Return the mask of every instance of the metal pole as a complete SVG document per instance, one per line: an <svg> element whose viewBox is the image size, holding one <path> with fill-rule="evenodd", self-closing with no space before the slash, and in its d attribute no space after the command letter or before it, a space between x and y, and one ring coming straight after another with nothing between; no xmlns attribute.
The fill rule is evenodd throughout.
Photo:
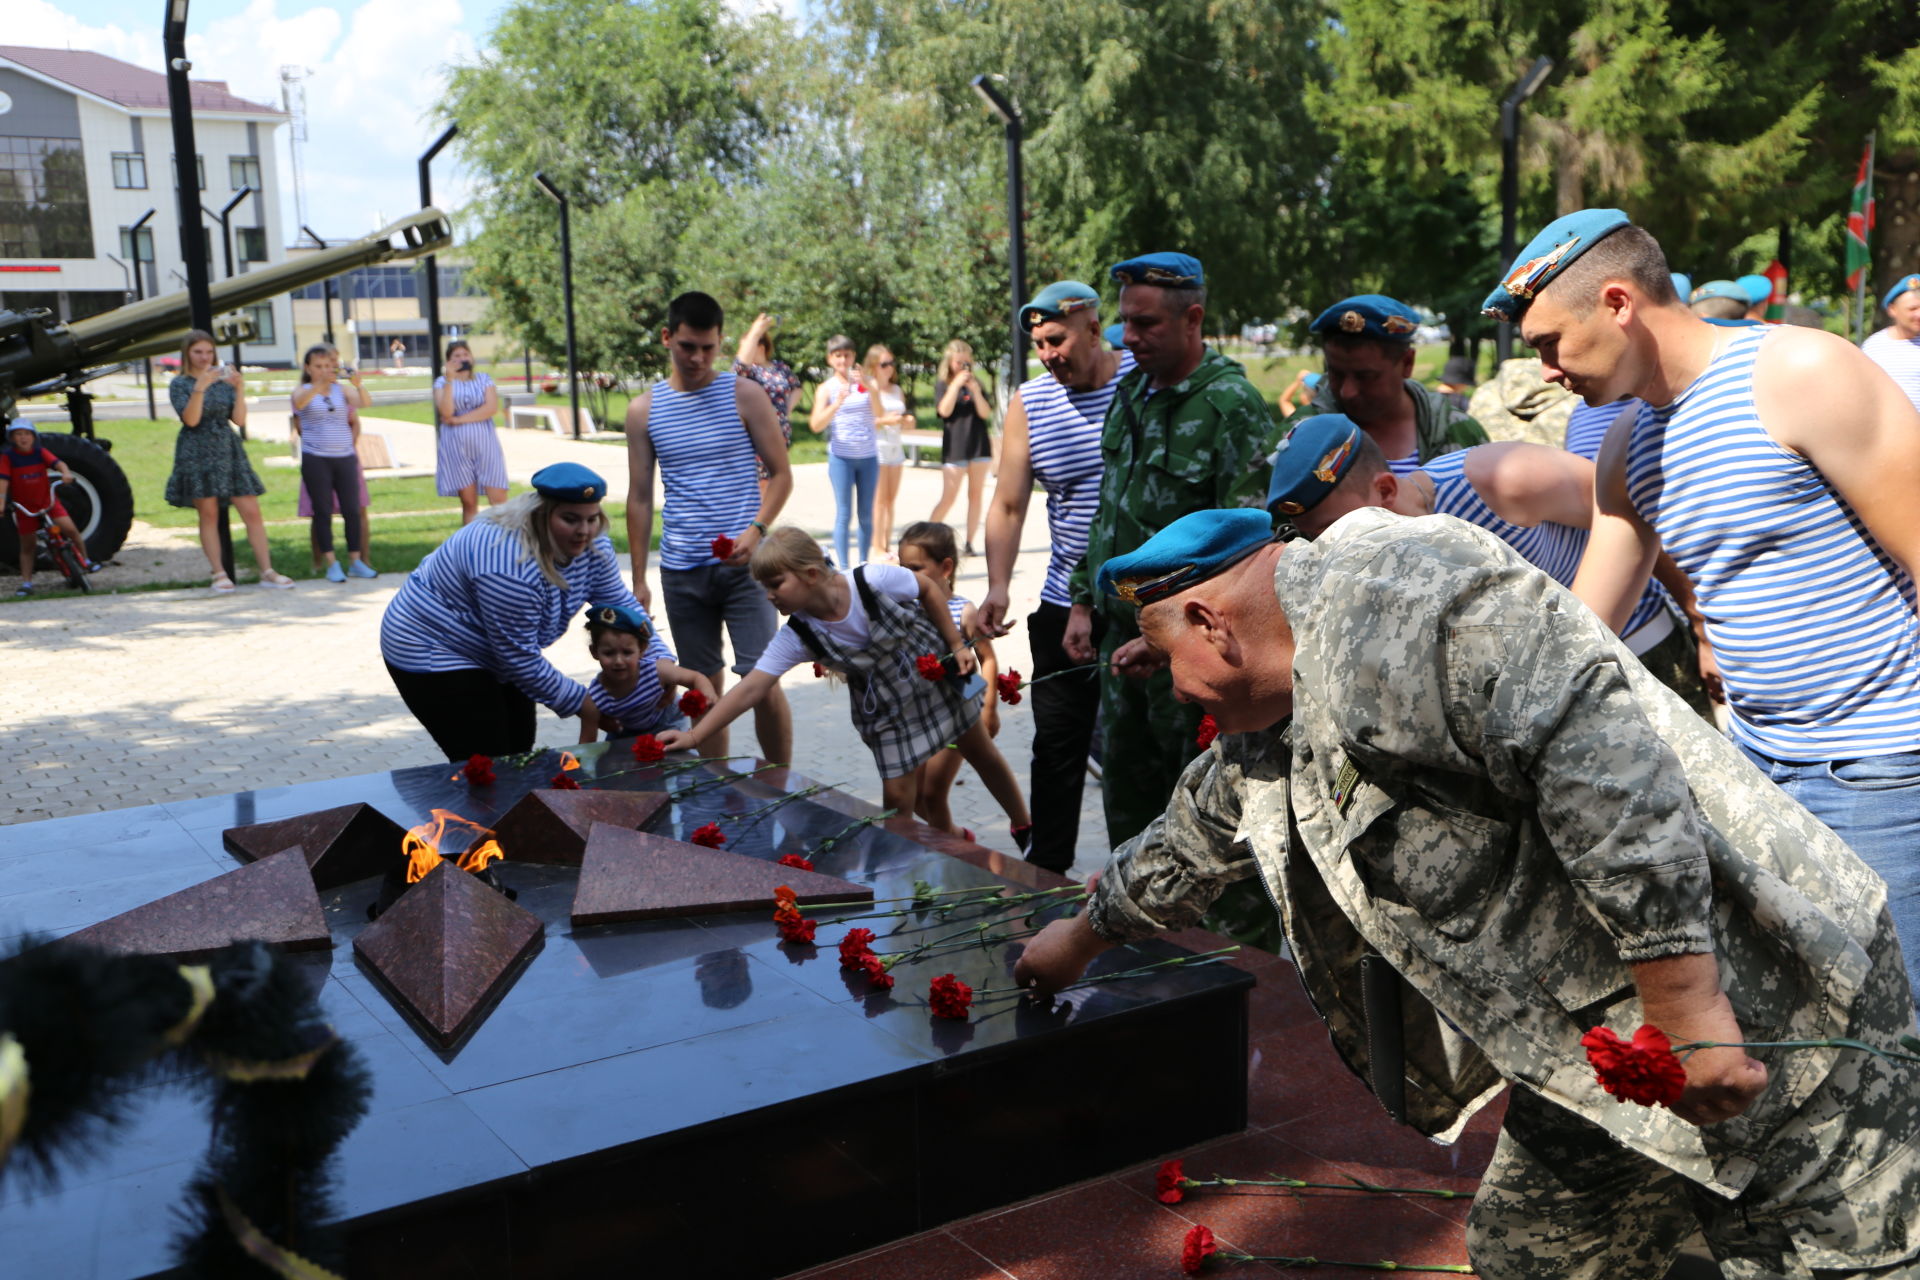
<svg viewBox="0 0 1920 1280"><path fill-rule="evenodd" d="M1873 167L1876 156L1876 131L1870 131L1868 138L1866 173L1867 193L1866 208L1869 212L1866 224L1862 226L1862 237L1869 249L1867 260L1860 273L1856 290L1855 325L1853 339L1856 344L1864 340L1867 335L1868 318L1866 310L1867 283L1872 272L1870 247L1871 223L1871 212L1873 205Z"/></svg>
<svg viewBox="0 0 1920 1280"><path fill-rule="evenodd" d="M577 438L581 437L575 331L575 315L572 283L569 204L565 195L541 172L534 175L535 184L559 205L567 357L573 434Z"/></svg>
<svg viewBox="0 0 1920 1280"><path fill-rule="evenodd" d="M333 308L334 294L333 277L327 277L322 283L323 294L324 336L327 345L335 345L333 324ZM301 229L322 251L328 247L327 243L303 223Z"/></svg>
<svg viewBox="0 0 1920 1280"><path fill-rule="evenodd" d="M211 331L212 323L209 277L204 241L200 233L198 182L199 167L192 114L190 63L186 55L185 40L189 0L168 0L162 32L175 160L174 166L178 204L181 252L186 275L191 327Z"/></svg>
<svg viewBox="0 0 1920 1280"><path fill-rule="evenodd" d="M224 206L217 216L222 230L222 244L225 278L231 279L235 274L230 226L230 216L239 203L252 194L254 189L246 185ZM232 363L237 370L241 364L240 343L236 340L231 349ZM246 429L242 425L241 432L242 438L246 440Z"/></svg>
<svg viewBox="0 0 1920 1280"><path fill-rule="evenodd" d="M436 256L428 255L425 259L426 296L428 317L431 376L437 380L442 374L441 332ZM450 124L427 150L422 154L418 162L418 175L421 207L426 208L432 205L430 162L451 140L457 133L457 122Z"/></svg>
<svg viewBox="0 0 1920 1280"><path fill-rule="evenodd" d="M1025 271L1022 159L1023 119L1013 105L985 75L976 75L969 84L1004 124L1007 155L1007 194L1009 242L1010 340L1009 373L1016 387L1026 379L1027 336L1018 315L1026 294ZM1001 395L1003 401L1008 392L1003 387Z"/></svg>
<svg viewBox="0 0 1920 1280"><path fill-rule="evenodd" d="M1499 259L1504 270L1512 263L1517 252L1516 235L1518 167L1517 148L1517 124L1518 104L1511 96L1501 104L1500 119L1502 166L1500 182L1501 222ZM1513 339L1511 322L1503 319L1498 325L1496 340L1496 369L1511 357Z"/></svg>
<svg viewBox="0 0 1920 1280"><path fill-rule="evenodd" d="M156 210L151 208L130 228L130 239L134 262L133 267L136 301L144 300L145 278L141 248L141 232L155 215ZM150 419L158 419L152 377L152 357L146 357L141 360Z"/></svg>

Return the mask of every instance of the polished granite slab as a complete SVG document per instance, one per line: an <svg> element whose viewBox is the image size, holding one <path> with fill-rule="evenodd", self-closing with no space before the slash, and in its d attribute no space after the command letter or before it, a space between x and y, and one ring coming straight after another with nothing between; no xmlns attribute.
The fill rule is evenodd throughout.
<svg viewBox="0 0 1920 1280"><path fill-rule="evenodd" d="M704 1276L776 1276L1243 1126L1246 1113L1246 996L1253 979L1228 966L1179 969L1073 992L1049 1010L1012 997L985 997L964 1024L931 1018L924 999L930 977L950 971L977 988L1008 987L1018 942L952 952L901 965L891 994L840 968L833 946L845 928L822 924L817 945L781 945L765 910L575 928L569 920L579 871L509 860L492 868L545 930L545 942L461 1043L446 1051L423 1038L352 957L384 882L373 875L322 892L333 950L300 955L331 1021L374 1071L372 1111L342 1146L336 1174L355 1276L594 1276L679 1267ZM498 769L494 786L468 788L444 764L0 829L0 935L69 933L235 869L222 831L362 803L403 828L442 808L490 826L556 773L552 755ZM575 777L587 785L670 794L648 830L674 838L719 821L733 853L765 859L805 852L820 872L866 886L879 898L908 897L917 879L945 888L1059 883L1042 873L899 818L854 832L823 856L813 850L872 808L829 791L757 815L770 801L810 783L783 770L715 782L714 770L674 777L590 746ZM130 1093L127 1125L90 1158L63 1169L55 1191L0 1180L0 1258L30 1257L35 1275L134 1277L164 1272L174 1206L208 1138L204 1104L188 1089L161 1081ZM964 919L867 919L890 951L964 927ZM1114 971L1180 952L1162 943L1104 954L1098 969Z"/></svg>

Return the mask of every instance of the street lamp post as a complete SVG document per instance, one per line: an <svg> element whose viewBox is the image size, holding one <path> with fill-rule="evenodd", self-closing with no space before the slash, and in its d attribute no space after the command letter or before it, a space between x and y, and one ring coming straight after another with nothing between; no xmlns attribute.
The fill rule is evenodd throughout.
<svg viewBox="0 0 1920 1280"><path fill-rule="evenodd" d="M325 328L324 335L327 345L335 345L333 322L334 284L331 276L322 281L324 320ZM328 247L327 243L307 226L302 225L301 229L303 233L313 240L317 247L324 250Z"/></svg>
<svg viewBox="0 0 1920 1280"><path fill-rule="evenodd" d="M198 211L199 167L192 114L191 87L188 74L192 65L186 56L185 39L189 0L168 0L163 28L163 41L174 152L174 173L178 198L181 252L186 275L191 327L211 331L212 322L208 267Z"/></svg>
<svg viewBox="0 0 1920 1280"><path fill-rule="evenodd" d="M216 215L203 207L203 212L217 219L221 227L224 270L225 278L231 279L234 275L233 244L231 237L230 218L233 211L243 200L255 192L250 185L242 188ZM239 369L241 362L240 344L236 341L232 347L231 354L234 367ZM246 438L245 426L241 426L242 439Z"/></svg>
<svg viewBox="0 0 1920 1280"><path fill-rule="evenodd" d="M144 300L145 278L144 263L151 260L148 255L143 255L141 247L141 234L150 220L155 216L156 210L150 207L131 227L129 233L131 250L133 258L133 271L136 301ZM141 360L150 419L157 419L157 413L151 373L152 360L150 356Z"/></svg>
<svg viewBox="0 0 1920 1280"><path fill-rule="evenodd" d="M1024 238L1022 163L1023 122L1016 109L985 75L977 75L969 83L986 104L1003 123L1007 155L1007 194L1009 241L1011 374L1015 387L1026 379L1027 335L1019 320L1019 310L1026 296Z"/></svg>
<svg viewBox="0 0 1920 1280"><path fill-rule="evenodd" d="M569 206L566 196L541 172L535 172L534 182L559 208L567 357L573 434L578 439L581 435L575 331L575 320L571 260Z"/></svg>
<svg viewBox="0 0 1920 1280"><path fill-rule="evenodd" d="M1516 225L1518 190L1518 114L1520 106L1540 88L1554 67L1554 60L1542 54L1513 86L1500 108L1500 124L1502 145L1500 261L1503 269L1511 264L1516 253ZM1503 362L1512 356L1512 324L1504 320L1499 323L1496 341L1496 362Z"/></svg>
<svg viewBox="0 0 1920 1280"><path fill-rule="evenodd" d="M432 377L437 379L442 373L440 308L436 256L428 255L424 261L431 370ZM456 122L450 124L420 157L418 163L418 175L421 208L429 207L432 203L430 162L456 135L458 126Z"/></svg>

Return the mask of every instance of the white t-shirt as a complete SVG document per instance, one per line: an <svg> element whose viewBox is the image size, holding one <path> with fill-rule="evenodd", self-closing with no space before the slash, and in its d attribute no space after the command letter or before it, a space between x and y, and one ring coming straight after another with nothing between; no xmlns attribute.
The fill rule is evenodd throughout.
<svg viewBox="0 0 1920 1280"><path fill-rule="evenodd" d="M847 649L859 649L866 645L870 635L868 616L851 573L842 573L850 592L850 607L845 618L833 621L803 615L810 626ZM794 667L814 660L812 652L790 624L781 628L767 645L754 669L777 677ZM920 580L912 570L896 565L869 564L864 567L867 584L875 592L901 601L918 600Z"/></svg>

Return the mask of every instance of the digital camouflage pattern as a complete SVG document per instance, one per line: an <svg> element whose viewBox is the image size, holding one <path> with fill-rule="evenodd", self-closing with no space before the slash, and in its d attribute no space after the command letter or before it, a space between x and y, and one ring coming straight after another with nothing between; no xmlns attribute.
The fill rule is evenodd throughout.
<svg viewBox="0 0 1920 1280"><path fill-rule="evenodd" d="M1581 399L1565 387L1545 381L1538 357L1512 358L1501 364L1493 380L1476 388L1470 400L1469 411L1494 440L1529 442L1557 449L1564 448L1567 423Z"/></svg>
<svg viewBox="0 0 1920 1280"><path fill-rule="evenodd" d="M1103 795L1109 830L1117 841L1137 833L1162 810L1186 763L1195 755L1200 709L1176 701L1165 670L1144 681L1113 676L1105 667L1116 648L1139 635L1135 607L1113 598L1096 599L1092 573L1110 557L1134 550L1175 519L1196 511L1228 507L1262 507L1279 432L1263 399L1246 379L1241 365L1209 349L1195 372L1177 386L1152 391L1146 371L1138 368L1121 379L1101 435L1104 472L1098 505L1091 523L1087 553L1070 580L1071 598L1105 616L1106 630L1100 647L1103 732Z"/></svg>
<svg viewBox="0 0 1920 1280"><path fill-rule="evenodd" d="M1342 1056L1364 1076L1369 1068L1357 960L1370 947L1389 960L1408 985L1403 1013L1409 1124L1447 1141L1510 1079L1536 1095L1552 1127L1530 1158L1506 1135L1469 1227L1484 1276L1662 1275L1632 1260L1661 1253L1670 1215L1699 1215L1734 1276L1806 1275L1809 1268L1887 1267L1920 1254L1920 1069L1833 1050L1754 1050L1771 1073L1768 1088L1742 1118L1698 1129L1665 1110L1618 1103L1599 1089L1578 1040L1596 1022L1629 1036L1642 1020L1628 964L1678 954L1716 952L1726 992L1749 1041L1851 1036L1888 1046L1913 1029L1912 1000L1878 876L1656 680L1573 597L1490 534L1446 517L1407 519L1374 508L1347 515L1316 542L1288 545L1274 580L1298 644L1292 724L1221 739L1185 773L1165 815L1117 852L1088 909L1095 932L1118 941L1192 923L1225 885L1257 876L1273 898L1302 977ZM1596 1177L1579 1213L1565 1212L1563 1176L1582 1166ZM1573 1160L1583 1124L1602 1128L1611 1142ZM1618 1193L1671 1177L1672 1195ZM1607 1161L1637 1172L1609 1183Z"/></svg>
<svg viewBox="0 0 1920 1280"><path fill-rule="evenodd" d="M1489 442L1488 431L1467 412L1463 411L1439 392L1412 378L1403 382L1414 409L1417 457L1422 464L1435 457ZM1346 412L1333 395L1330 382L1323 378L1311 404L1293 416Z"/></svg>

